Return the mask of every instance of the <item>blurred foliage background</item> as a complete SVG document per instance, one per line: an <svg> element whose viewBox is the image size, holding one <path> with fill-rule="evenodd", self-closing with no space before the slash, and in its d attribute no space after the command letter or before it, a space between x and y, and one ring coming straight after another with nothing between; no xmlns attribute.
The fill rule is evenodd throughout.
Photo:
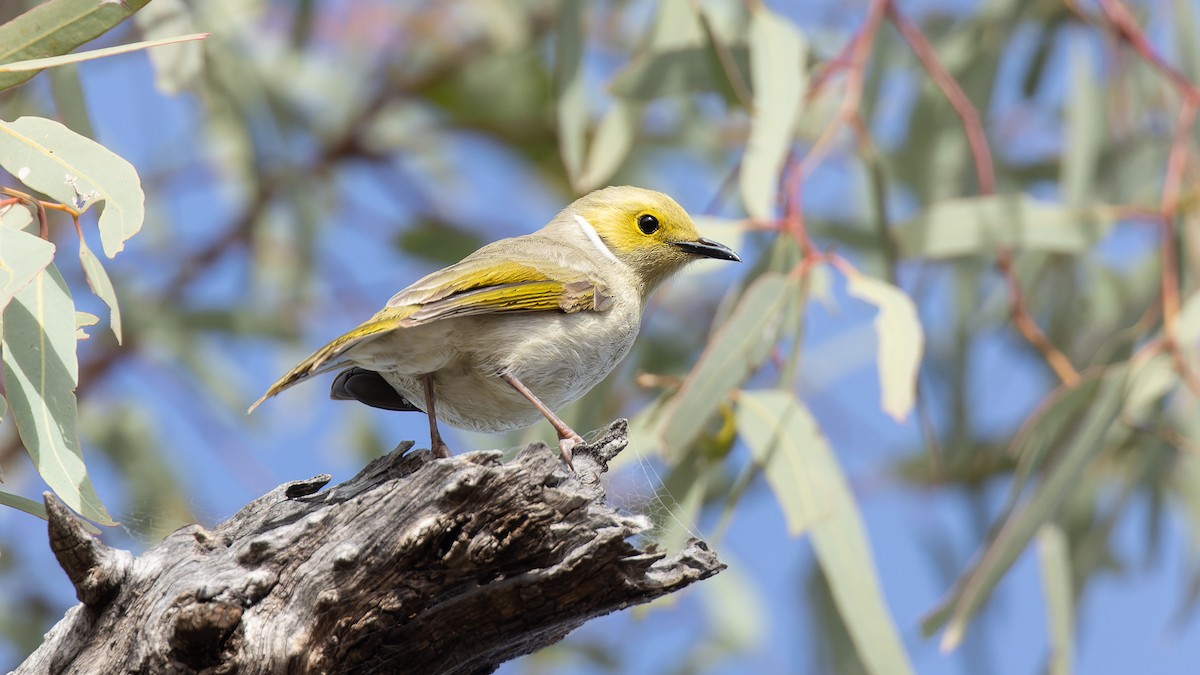
<svg viewBox="0 0 1200 675"><path fill-rule="evenodd" d="M488 241L537 229L577 195L610 183L663 189L694 213L703 232L741 251L746 264L688 272L656 296L635 351L619 370L564 415L580 431L631 416L634 442L609 484L614 498L657 519L656 543L668 549L689 533L709 538L731 569L672 603L591 623L562 645L505 667L505 672L1129 672L1181 672L1195 664L1200 532L1200 322L1196 111L1200 103L1200 9L1193 0L1064 2L1053 0L786 2L692 0L527 1L159 0L114 5L95 48L207 31L208 39L50 68L32 79L0 72L4 198L0 261L19 267L11 240L41 252L35 203L10 191L31 192L50 208L45 235L83 325L100 318L78 345L79 436L90 482L120 527L104 529L105 540L139 551L188 521L216 522L279 482L332 470L340 479L404 438L426 439L423 420L326 401L322 384L297 389L247 419L244 407L301 355L369 315L396 290ZM120 194L58 196L24 173L23 116L60 121L47 143L90 137L137 169L137 177L102 172L110 182L145 190L145 226L116 259L102 261L116 294L104 290L81 248L110 252ZM0 664L17 664L73 600L35 517L7 507L0 515ZM29 461L11 367L4 380L11 410L0 428L3 503L26 507L55 477ZM0 64L69 52L93 36L42 27L37 54L0 39ZM452 434L451 447L512 447L553 434L540 427L506 438ZM56 0L0 5L7 30L29 6L65 16L87 3ZM107 327L119 299L121 344ZM82 210L77 231L58 204ZM116 162L89 146L85 161ZM5 308L6 359L14 320Z"/></svg>

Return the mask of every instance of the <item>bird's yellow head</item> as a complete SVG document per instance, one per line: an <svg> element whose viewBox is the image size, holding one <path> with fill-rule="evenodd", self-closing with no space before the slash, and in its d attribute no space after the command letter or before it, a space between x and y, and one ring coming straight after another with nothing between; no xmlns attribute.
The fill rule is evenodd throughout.
<svg viewBox="0 0 1200 675"><path fill-rule="evenodd" d="M598 238L600 245L617 259L631 267L642 282L643 295L647 295L664 280L689 262L705 258L740 261L739 257L728 247L700 236L693 221L686 211L670 197L662 193L632 186L614 186L595 191L575 201L559 217L568 221L563 225L580 228L590 238L593 231Z"/></svg>

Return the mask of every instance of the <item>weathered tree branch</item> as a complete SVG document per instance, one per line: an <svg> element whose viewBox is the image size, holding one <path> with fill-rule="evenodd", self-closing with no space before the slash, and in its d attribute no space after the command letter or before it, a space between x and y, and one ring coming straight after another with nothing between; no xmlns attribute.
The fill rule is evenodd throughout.
<svg viewBox="0 0 1200 675"><path fill-rule="evenodd" d="M703 542L691 540L673 557L635 547L628 539L650 527L645 517L621 515L606 504L599 476L627 443L625 421L618 421L596 444L575 451L576 476L569 474L553 451L537 443L503 465L498 451L476 451L437 461L425 450L407 453L411 442L370 464L353 479L322 492L329 475L281 485L210 531L197 525L182 528L137 558L92 539L64 507L47 494L51 546L77 590L81 604L72 608L16 673L200 672L211 673L487 673L500 663L556 642L588 619L659 597L719 572L724 567Z"/></svg>

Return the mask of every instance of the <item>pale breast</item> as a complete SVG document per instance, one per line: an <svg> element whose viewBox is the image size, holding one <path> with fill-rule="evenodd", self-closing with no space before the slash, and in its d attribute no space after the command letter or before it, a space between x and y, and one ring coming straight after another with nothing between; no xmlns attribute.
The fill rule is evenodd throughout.
<svg viewBox="0 0 1200 675"><path fill-rule="evenodd" d="M640 302L617 301L608 312L546 313L468 317L440 322L451 325L445 345L453 355L433 371L438 419L457 428L491 432L528 427L542 418L533 406L497 376L503 372L512 373L553 410L578 399L607 376L628 353L638 333L640 321ZM424 397L418 371L399 360L390 368L381 370L390 383L407 398L423 407Z"/></svg>

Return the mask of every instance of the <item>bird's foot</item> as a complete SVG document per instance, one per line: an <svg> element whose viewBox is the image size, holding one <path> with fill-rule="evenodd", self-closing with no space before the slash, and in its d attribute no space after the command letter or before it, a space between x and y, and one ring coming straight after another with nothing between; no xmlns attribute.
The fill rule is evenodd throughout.
<svg viewBox="0 0 1200 675"><path fill-rule="evenodd" d="M431 450L433 457L441 459L450 458L452 454L448 446L439 439L437 439L431 443Z"/></svg>
<svg viewBox="0 0 1200 675"><path fill-rule="evenodd" d="M560 437L559 444L560 453L563 459L574 474L575 470L572 460L572 452L574 448L585 444L584 439L576 434L571 434L573 435Z"/></svg>

